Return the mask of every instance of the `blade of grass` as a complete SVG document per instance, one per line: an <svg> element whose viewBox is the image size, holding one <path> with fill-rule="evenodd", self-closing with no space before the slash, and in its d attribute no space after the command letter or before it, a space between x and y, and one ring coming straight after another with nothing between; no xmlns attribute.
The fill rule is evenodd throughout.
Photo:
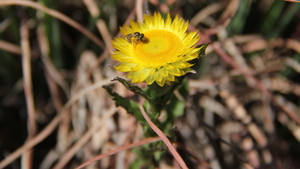
<svg viewBox="0 0 300 169"><path fill-rule="evenodd" d="M1 50L5 50L12 53L17 54L21 54L21 50L19 46L16 45L9 42L8 42L1 40L0 41L0 48Z"/></svg>
<svg viewBox="0 0 300 169"><path fill-rule="evenodd" d="M296 16L300 8L300 4L292 4L294 5L290 5L288 9L286 11L282 16L282 17L279 18L280 22L277 23L275 27L273 27L274 30L270 33L270 37L273 38L275 38L279 36L282 31L286 29L291 20Z"/></svg>
<svg viewBox="0 0 300 169"><path fill-rule="evenodd" d="M270 38L270 36L273 32L274 27L275 29L275 24L277 20L278 22L279 17L281 14L284 7L285 2L281 0L275 0L269 9L269 10L266 15L266 16L263 21L260 29L260 33L265 36L265 37Z"/></svg>

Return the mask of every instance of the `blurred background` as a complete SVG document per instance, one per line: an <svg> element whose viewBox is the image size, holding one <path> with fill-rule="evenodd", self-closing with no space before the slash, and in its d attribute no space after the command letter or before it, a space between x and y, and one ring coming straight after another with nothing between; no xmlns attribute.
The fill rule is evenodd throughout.
<svg viewBox="0 0 300 169"><path fill-rule="evenodd" d="M118 64L110 58L112 38L120 36L119 28L130 21L140 19L144 13L161 12L165 17L168 12L173 17L179 15L190 23L189 30L199 30L201 37L199 44L209 43L205 56L200 58L200 64L195 66L197 74L188 77L188 96L182 99L185 108L176 121L176 146L189 168L208 168L219 169L246 168L295 169L300 167L300 62L300 18L299 3L286 2L282 0L129 0L64 0L60 1L42 0L34 1L0 0L0 168L74 168L92 158L109 151L144 139L142 127L123 108L117 108L101 86L110 84L122 97L135 98L134 94L118 83L110 81L116 76L125 77L123 73L117 72L111 67ZM180 168L172 156L166 152L161 160L150 165L139 158L138 147L120 152L88 165L86 168L159 168ZM26 149L32 150L24 154Z"/></svg>

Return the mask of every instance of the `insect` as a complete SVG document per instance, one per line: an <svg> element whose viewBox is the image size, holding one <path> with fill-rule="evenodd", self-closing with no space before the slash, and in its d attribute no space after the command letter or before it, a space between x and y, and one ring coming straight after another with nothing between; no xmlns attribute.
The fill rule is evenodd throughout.
<svg viewBox="0 0 300 169"><path fill-rule="evenodd" d="M124 40L125 39L128 41L126 42L132 43L134 47L139 43L143 43L146 42L146 38L143 33L137 32L135 32L124 36Z"/></svg>

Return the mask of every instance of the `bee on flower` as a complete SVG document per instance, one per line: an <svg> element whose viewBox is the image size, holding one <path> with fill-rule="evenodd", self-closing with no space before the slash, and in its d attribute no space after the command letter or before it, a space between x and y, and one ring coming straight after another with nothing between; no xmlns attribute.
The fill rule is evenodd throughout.
<svg viewBox="0 0 300 169"><path fill-rule="evenodd" d="M144 23L131 21L129 25L126 25L120 30L123 36L116 38L112 41L112 46L116 49L112 55L112 58L120 62L117 66L113 67L117 70L123 72L128 72L126 78L130 78L132 83L140 83L145 82L149 85L153 84L154 82L163 87L166 84L176 81L176 78L184 75L189 72L194 72L190 67L194 65L189 62L198 57L199 50L201 49L194 46L199 41L200 37L197 31L190 32L186 32L189 24L177 16L172 20L169 14L164 20L158 12L153 15L144 15Z"/></svg>
<svg viewBox="0 0 300 169"><path fill-rule="evenodd" d="M143 33L137 32L135 32L124 36L124 38L128 41L126 42L132 43L134 47L139 43L143 43L146 42L146 39Z"/></svg>

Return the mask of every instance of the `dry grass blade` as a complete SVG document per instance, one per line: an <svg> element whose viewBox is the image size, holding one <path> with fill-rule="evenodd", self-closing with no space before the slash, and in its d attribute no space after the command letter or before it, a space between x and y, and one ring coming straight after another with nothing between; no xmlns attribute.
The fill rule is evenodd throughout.
<svg viewBox="0 0 300 169"><path fill-rule="evenodd" d="M53 132L61 120L66 116L66 112L61 112L61 114L60 115L55 117L47 126L47 127L38 134L28 142L23 145L12 153L8 155L5 159L0 162L0 168L4 168L15 160L20 157L21 154L29 150L36 145L46 138L47 136Z"/></svg>
<svg viewBox="0 0 300 169"><path fill-rule="evenodd" d="M298 53L300 53L299 47L300 49L300 44L298 41L291 39L283 39L281 38L269 40L264 39L261 37L259 38L255 38L248 42L243 46L243 51L247 53L263 50L267 48L284 47L291 49Z"/></svg>
<svg viewBox="0 0 300 169"><path fill-rule="evenodd" d="M296 61L290 58L287 58L286 61L286 65L291 67L296 71L299 73L300 73L300 64Z"/></svg>
<svg viewBox="0 0 300 169"><path fill-rule="evenodd" d="M111 39L113 38L111 38L108 30L106 25L104 21L100 19L98 19L96 23L97 26L104 40L106 46L109 51L112 51L113 50L111 44Z"/></svg>
<svg viewBox="0 0 300 169"><path fill-rule="evenodd" d="M68 24L79 31L85 35L89 38L100 47L104 49L105 47L101 40L94 35L88 30L70 18L63 14L55 10L53 10L44 6L43 6L38 3L32 1L14 0L4 0L0 1L0 6L17 5L19 5L31 7L44 12Z"/></svg>
<svg viewBox="0 0 300 169"><path fill-rule="evenodd" d="M299 126L300 124L300 116L296 113L292 111L287 107L285 105L284 100L280 97L277 96L273 97L273 102L280 108L292 119L297 123L298 123Z"/></svg>
<svg viewBox="0 0 300 169"><path fill-rule="evenodd" d="M227 6L227 7L219 19L219 20L223 22L223 26L225 27L230 23L229 21L235 14L238 9L240 2L239 0L230 0L228 5Z"/></svg>
<svg viewBox="0 0 300 169"><path fill-rule="evenodd" d="M56 117L39 133L33 138L8 156L3 160L0 163L0 168L4 168L5 167L15 160L23 153L27 151L39 143L43 140L50 134L53 132L61 120L63 120L67 115L68 117L69 110L74 103L83 96L92 91L103 86L104 85L108 85L112 83L114 83L109 80L104 80L97 83L96 83L88 88L81 91L72 97L64 106L60 111Z"/></svg>
<svg viewBox="0 0 300 169"><path fill-rule="evenodd" d="M211 5L200 11L191 19L190 24L194 26L195 26L201 22L203 20L208 17L208 16L221 10L224 6L222 3L215 3Z"/></svg>
<svg viewBox="0 0 300 169"><path fill-rule="evenodd" d="M216 53L220 56L228 63L233 67L237 69L246 77L253 82L254 82L255 86L257 86L266 96L270 98L271 96L271 94L262 83L255 78L251 73L245 70L237 64L218 46L214 43L211 44L211 45Z"/></svg>
<svg viewBox="0 0 300 169"><path fill-rule="evenodd" d="M188 168L182 158L176 150L172 145L168 138L165 135L150 119L141 104L140 106L140 110L143 116L147 122L156 134L158 135L168 148L171 153L179 164L183 169L188 169Z"/></svg>
<svg viewBox="0 0 300 169"><path fill-rule="evenodd" d="M149 3L147 1L142 0L136 0L135 7L137 16L137 20L141 22L142 24L143 20L143 2L144 1L144 3Z"/></svg>
<svg viewBox="0 0 300 169"><path fill-rule="evenodd" d="M105 126L105 122L107 122L109 118L114 115L117 109L118 108L112 107L111 109L106 112L103 118L102 118L84 134L82 136L71 148L67 151L59 161L53 168L53 169L57 169L64 168L65 166L74 155L85 145L95 132L96 131L100 129L104 124Z"/></svg>
<svg viewBox="0 0 300 169"><path fill-rule="evenodd" d="M21 54L21 51L20 47L14 44L4 41L0 40L0 49L5 50L9 52L17 54Z"/></svg>
<svg viewBox="0 0 300 169"><path fill-rule="evenodd" d="M275 77L270 79L269 84L266 84L270 90L275 91L282 92L280 93L286 94L290 94L290 93L294 94L299 97L300 97L300 85L298 84L296 84L288 80L283 78L284 77Z"/></svg>
<svg viewBox="0 0 300 169"><path fill-rule="evenodd" d="M97 4L95 0L83 0L83 2L86 6L90 13L92 17L96 18L100 16L100 12L101 14L99 7L98 9Z"/></svg>
<svg viewBox="0 0 300 169"><path fill-rule="evenodd" d="M26 22L22 22L21 29L21 39L22 59L23 72L24 82L24 90L26 99L27 111L27 119L28 117L27 124L28 135L27 138L27 142L31 140L35 135L37 131L37 126L35 121L35 117L36 115L34 102L33 91L32 81L31 68L31 54L29 40L29 31ZM22 155L22 168L31 168L32 166L32 162L33 150L31 149L30 151L26 152Z"/></svg>
<svg viewBox="0 0 300 169"><path fill-rule="evenodd" d="M38 28L37 32L39 43L39 45L41 49L42 59L44 63L45 67L46 70L50 77L62 88L65 93L66 97L70 97L69 91L69 87L68 85L59 71L58 71L49 57L49 53L50 51L49 46L46 35L45 31L41 25L39 25ZM59 100L59 99L57 96L56 98Z"/></svg>
<svg viewBox="0 0 300 169"><path fill-rule="evenodd" d="M143 145L159 141L162 140L158 137L154 137L152 138L148 138L143 140L136 143L128 144L119 148L116 149L100 155L95 157L92 159L84 163L76 168L76 169L80 169L98 160L100 160L106 157L114 154L124 150L129 149Z"/></svg>
<svg viewBox="0 0 300 169"><path fill-rule="evenodd" d="M110 34L105 23L102 19L97 19L96 21L96 25L104 40L106 46L109 51L112 51L111 40ZM84 2L90 13L93 18L99 18L101 13L99 9L98 7L97 9L97 3L93 0L85 0L82 2Z"/></svg>

